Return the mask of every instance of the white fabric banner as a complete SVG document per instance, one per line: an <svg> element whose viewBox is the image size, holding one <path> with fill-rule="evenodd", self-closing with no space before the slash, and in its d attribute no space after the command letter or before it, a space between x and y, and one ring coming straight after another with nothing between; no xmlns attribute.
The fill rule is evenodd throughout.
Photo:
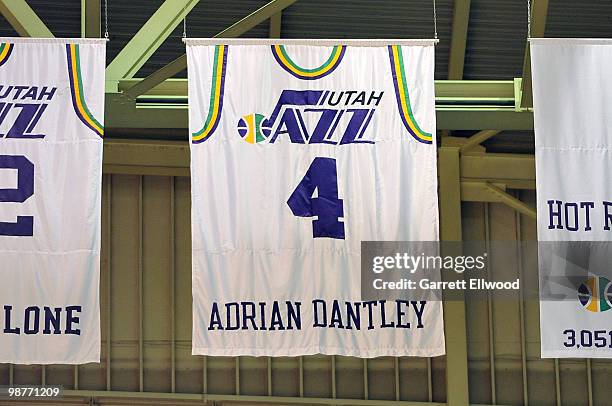
<svg viewBox="0 0 612 406"><path fill-rule="evenodd" d="M612 358L612 286L610 278L612 252L607 244L598 242L612 241L612 114L608 101L612 96L612 79L609 70L612 65L612 40L542 39L531 39L534 109L537 185L538 241L572 241L556 249L554 255L550 255L550 244L540 242L540 320L542 357L564 358L569 357ZM551 293L559 294L569 291L555 300Z"/></svg>
<svg viewBox="0 0 612 406"><path fill-rule="evenodd" d="M438 241L438 225L434 93L434 52L433 41L371 42L287 41L283 45L252 40L187 40L191 145L193 263L193 353L223 356L293 356L318 353L365 357L390 356L433 356L445 354L441 301L420 302L407 300L362 301L360 295L360 241Z"/></svg>
<svg viewBox="0 0 612 406"><path fill-rule="evenodd" d="M24 364L76 364L100 361L99 293L102 145L104 106L105 40L28 39L0 38L0 362Z"/></svg>

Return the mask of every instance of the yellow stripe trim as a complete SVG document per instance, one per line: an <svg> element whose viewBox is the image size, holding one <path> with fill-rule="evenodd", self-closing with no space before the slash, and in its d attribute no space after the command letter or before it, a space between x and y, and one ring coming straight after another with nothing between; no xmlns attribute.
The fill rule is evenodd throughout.
<svg viewBox="0 0 612 406"><path fill-rule="evenodd" d="M1 55L0 53L0 62L4 61L4 60L7 56L11 47L11 44L7 43L6 42L2 53Z"/></svg>
<svg viewBox="0 0 612 406"><path fill-rule="evenodd" d="M71 58L71 66L73 82L73 88L75 93L75 97L77 108L81 116L93 127L101 134L103 134L103 128L99 126L96 122L92 120L86 112L83 103L84 98L80 91L78 83L78 74L75 48L74 44L70 46Z"/></svg>
<svg viewBox="0 0 612 406"><path fill-rule="evenodd" d="M217 72L215 93L213 109L213 115L207 127L202 130L201 135L193 136L193 140L199 141L203 139L208 136L217 119L219 112L220 95L221 89L223 63L225 51L225 46L221 46L219 52L217 64Z"/></svg>
<svg viewBox="0 0 612 406"><path fill-rule="evenodd" d="M254 144L255 135L254 126L255 128L254 119L254 114L251 114L246 117L247 129L247 135L245 138L246 141L251 144Z"/></svg>
<svg viewBox="0 0 612 406"><path fill-rule="evenodd" d="M330 64L328 64L325 68L318 70L314 72L308 72L304 70L297 69L291 65L289 61L285 57L282 52L279 45L275 45L275 49L279 58L282 62L285 67L291 71L299 75L309 77L314 77L325 73L334 68L342 52L342 47L338 47L335 51L334 57Z"/></svg>
<svg viewBox="0 0 612 406"><path fill-rule="evenodd" d="M402 113L410 127L414 132L420 139L428 141L432 141L432 137L425 134L418 129L415 124L411 118L407 108L406 93L404 90L407 86L407 84L403 82L403 79L401 73L401 68L399 62L399 57L398 53L397 46L392 46L393 50L394 62L400 96L400 100L402 109Z"/></svg>
<svg viewBox="0 0 612 406"><path fill-rule="evenodd" d="M588 282L591 288L592 297L591 298L591 302L588 306L587 309L593 312L597 312L599 309L599 297L598 280L595 278L591 278Z"/></svg>

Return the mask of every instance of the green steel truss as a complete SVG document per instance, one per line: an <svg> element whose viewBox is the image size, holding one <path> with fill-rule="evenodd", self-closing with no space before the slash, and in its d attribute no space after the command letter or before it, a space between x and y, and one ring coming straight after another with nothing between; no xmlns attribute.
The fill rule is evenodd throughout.
<svg viewBox="0 0 612 406"><path fill-rule="evenodd" d="M533 126L533 117L531 111L520 107L521 78L513 81L483 81L441 80L435 82L437 125L438 130L478 130L482 129L503 130L531 130ZM116 92L107 92L106 107L106 126L110 128L187 128L187 83L185 79L167 79L136 98L129 97L125 92L141 83L139 79L123 79L118 82Z"/></svg>

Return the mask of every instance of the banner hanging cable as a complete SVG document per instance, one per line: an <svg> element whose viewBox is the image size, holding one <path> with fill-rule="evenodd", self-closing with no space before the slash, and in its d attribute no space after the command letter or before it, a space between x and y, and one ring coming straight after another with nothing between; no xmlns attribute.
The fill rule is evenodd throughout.
<svg viewBox="0 0 612 406"><path fill-rule="evenodd" d="M528 40L531 39L531 1L529 0L527 0L527 36Z"/></svg>
<svg viewBox="0 0 612 406"><path fill-rule="evenodd" d="M437 19L436 4L436 0L433 0L433 15L434 33L434 39L438 40L437 23Z"/></svg>
<svg viewBox="0 0 612 406"><path fill-rule="evenodd" d="M105 17L105 28L104 37L107 39L109 39L108 22L108 0L105 0L104 19Z"/></svg>
<svg viewBox="0 0 612 406"><path fill-rule="evenodd" d="M182 39L185 39L187 36L187 25L186 21L188 12L186 12L187 5L185 5L183 9L184 18L183 19L183 26Z"/></svg>

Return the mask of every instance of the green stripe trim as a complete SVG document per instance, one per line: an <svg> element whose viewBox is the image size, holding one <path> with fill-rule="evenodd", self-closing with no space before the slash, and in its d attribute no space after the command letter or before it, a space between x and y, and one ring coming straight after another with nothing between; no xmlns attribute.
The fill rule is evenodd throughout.
<svg viewBox="0 0 612 406"><path fill-rule="evenodd" d="M607 284L607 279L603 277L599 277L599 297L600 311L606 311L610 309L610 305L607 302L607 294L606 290Z"/></svg>
<svg viewBox="0 0 612 406"><path fill-rule="evenodd" d="M209 109L207 118L201 130L193 134L195 136L200 136L203 132L208 126L212 118L214 106L215 93L217 85L217 79L218 81L217 72L218 62L220 45L216 45L215 48L213 67L212 82L210 98L209 103Z"/></svg>
<svg viewBox="0 0 612 406"><path fill-rule="evenodd" d="M263 121L264 117L263 115L257 114L255 116L255 142L257 143L265 140L261 128L261 122Z"/></svg>
<svg viewBox="0 0 612 406"><path fill-rule="evenodd" d="M421 129L413 114L410 101L408 87L405 74L403 58L401 46L396 46L398 51L398 55L400 68L400 72L402 80L403 89L399 89L405 95L406 104L410 119L414 124L417 130L421 133L426 137L431 137L431 133L427 133Z"/></svg>
<svg viewBox="0 0 612 406"><path fill-rule="evenodd" d="M292 67L305 73L315 73L328 67L332 62L334 58L339 51L339 46L334 46L331 54L327 61L325 62L319 67L311 69L306 69L299 66L290 58L285 49L284 45L279 45L282 54L286 59Z"/></svg>
<svg viewBox="0 0 612 406"><path fill-rule="evenodd" d="M79 94L81 103L84 107L85 111L91 120L102 129L104 128L96 119L89 109L85 101L85 95L83 91L82 76L81 74L80 61L79 45L75 43L75 52L77 71L76 73L77 77L77 82L79 89Z"/></svg>

